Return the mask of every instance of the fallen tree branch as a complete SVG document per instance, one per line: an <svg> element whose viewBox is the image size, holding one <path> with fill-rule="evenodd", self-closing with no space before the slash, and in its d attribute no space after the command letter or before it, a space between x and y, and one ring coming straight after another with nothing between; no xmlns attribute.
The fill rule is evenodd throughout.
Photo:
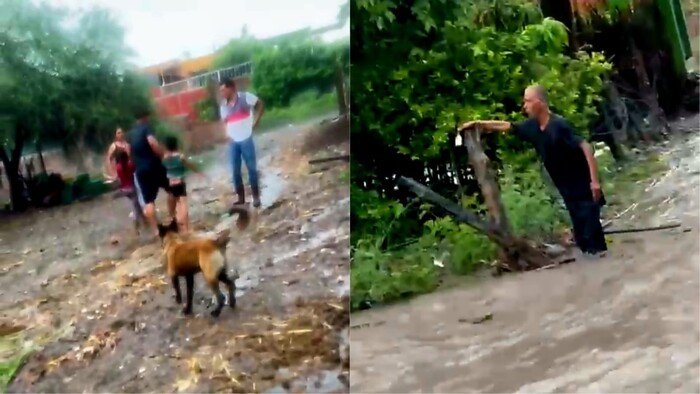
<svg viewBox="0 0 700 394"><path fill-rule="evenodd" d="M552 264L551 259L543 252L530 244L527 240L511 235L499 225L491 221L484 220L475 213L464 209L457 204L440 195L427 187L410 178L400 177L398 181L399 185L405 187L418 196L422 200L435 204L453 215L457 221L464 223L489 237L494 242L501 247L506 256L505 267L511 271L519 271L535 269Z"/></svg>
<svg viewBox="0 0 700 394"><path fill-rule="evenodd" d="M333 156L324 158L314 159L308 161L309 164L316 164L333 161L350 161L350 155L340 155L336 156Z"/></svg>
<svg viewBox="0 0 700 394"><path fill-rule="evenodd" d="M663 230L668 229L677 228L682 225L679 223L670 224L650 227L632 229L628 229L608 230L604 231L604 234L608 235L613 234L632 233L643 232Z"/></svg>

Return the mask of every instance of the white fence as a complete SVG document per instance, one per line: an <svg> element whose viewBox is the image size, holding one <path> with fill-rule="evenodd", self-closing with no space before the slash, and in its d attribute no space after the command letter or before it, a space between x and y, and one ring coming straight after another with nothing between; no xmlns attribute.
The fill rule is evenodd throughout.
<svg viewBox="0 0 700 394"><path fill-rule="evenodd" d="M161 91L162 95L170 95L179 93L183 91L205 87L208 81L212 80L218 83L225 79L230 78L236 79L253 74L252 62L247 62L235 66L210 72L192 77L184 80L171 83L161 86Z"/></svg>

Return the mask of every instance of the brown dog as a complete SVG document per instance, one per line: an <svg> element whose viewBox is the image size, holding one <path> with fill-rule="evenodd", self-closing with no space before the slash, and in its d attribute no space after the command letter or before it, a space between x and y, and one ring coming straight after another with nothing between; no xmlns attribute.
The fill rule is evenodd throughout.
<svg viewBox="0 0 700 394"><path fill-rule="evenodd" d="M230 307L235 309L235 282L227 275L227 265L225 253L226 246L230 240L230 231L226 230L218 234L216 238L183 239L177 235L177 223L173 220L168 226L158 225L159 232L163 245L163 256L166 266L167 274L171 279L175 294L177 303L182 304L182 296L179 281L180 276L185 276L187 295L186 304L183 310L183 314L188 315L192 313L194 275L201 272L207 284L213 292L217 300L217 307L210 313L214 317L218 317L223 309L225 298L219 288L219 281L227 285ZM237 225L239 229L245 229L250 221L249 214L247 208L234 206L229 212L231 214L238 213Z"/></svg>

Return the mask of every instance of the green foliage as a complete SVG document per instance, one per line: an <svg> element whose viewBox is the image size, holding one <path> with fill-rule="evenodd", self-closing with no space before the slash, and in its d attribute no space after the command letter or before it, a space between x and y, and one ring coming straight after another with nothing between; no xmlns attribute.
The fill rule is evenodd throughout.
<svg viewBox="0 0 700 394"><path fill-rule="evenodd" d="M349 47L347 41L328 43L309 37L297 40L269 41L250 38L233 40L219 51L214 62L216 68L228 67L248 61L252 61L254 65L253 84L255 91L262 97L269 108L279 108L288 107L293 98L305 92L312 91L327 93L334 89L336 67L339 63L346 71L349 63Z"/></svg>
<svg viewBox="0 0 700 394"><path fill-rule="evenodd" d="M218 51L212 65L212 69L217 69L230 67L253 60L254 55L260 52L267 46L265 42L252 38L241 38L232 40L220 49Z"/></svg>
<svg viewBox="0 0 700 394"><path fill-rule="evenodd" d="M434 268L431 256L425 253L415 245L399 252L392 252L383 250L372 243L365 244L361 243L355 247L351 264L351 306L353 310L361 309L407 297L428 292L436 288L438 284L438 275Z"/></svg>
<svg viewBox="0 0 700 394"><path fill-rule="evenodd" d="M353 271L356 267L363 273L353 277L353 298L385 300L399 293L388 284L380 285L392 295L381 295L372 283L399 279L397 274L371 268L382 251L391 259L402 252L393 249L409 240L419 239L424 251L416 250L407 257L422 262L420 255L433 254L453 272L462 273L472 272L494 257L494 247L483 237L464 225L458 225L433 208L418 209L406 203L413 197L394 187L398 175L410 176L446 196L454 196L482 211L478 187L469 172L466 154L451 147L457 124L469 120L497 119L521 121L520 105L524 87L537 82L548 89L553 110L570 120L580 134L585 131L591 118L596 115L595 105L599 99L604 77L610 66L600 53L579 53L569 56L567 30L560 22L543 17L536 3L528 0L478 0L467 2L452 0L418 0L401 2L388 0L359 0L351 3L352 69L352 107L351 122L353 145L362 140L362 147L353 149L351 202L353 251ZM517 233L547 238L566 219L533 163L534 154L512 135L483 137L485 147L494 164L501 168L502 199ZM418 278L404 274L397 288L420 282ZM415 275L423 275L424 265L410 265ZM372 258L367 257L365 247L370 249ZM354 283L364 279L371 283ZM454 178L461 179L459 188Z"/></svg>
<svg viewBox="0 0 700 394"><path fill-rule="evenodd" d="M258 131L264 131L291 124L298 124L309 120L315 117L323 116L337 111L336 92L321 94L312 90L303 92L292 99L287 107L266 109L265 113L261 120Z"/></svg>
<svg viewBox="0 0 700 394"><path fill-rule="evenodd" d="M4 361L0 361L0 393L5 393L7 389L7 386L14 376L24 361L25 357L16 357L9 360Z"/></svg>
<svg viewBox="0 0 700 394"><path fill-rule="evenodd" d="M0 141L0 160L6 168L14 209L23 208L22 195L16 173L24 145L39 140L46 146L54 144L62 145L66 150L87 146L101 150L113 138L114 130L120 126L125 127L132 122L136 111L151 106L147 85L138 75L130 71L126 62L130 53L123 43L124 31L105 9L93 8L69 16L65 9L23 0L5 0L0 18Z"/></svg>
<svg viewBox="0 0 700 394"><path fill-rule="evenodd" d="M381 236L393 230L393 236L399 239L401 233L413 229L412 235L416 234L417 221L407 220L404 216L407 210L395 200L381 200L371 192L356 191L353 195L353 203L356 196L363 196L362 206L370 212L360 215L360 226L374 226L357 229L353 223L353 231L365 235L358 240L353 236L352 279L352 309L364 308L376 303L384 303L431 291L436 287L441 270L436 264L441 263L450 274L469 274L486 267L497 257L497 247L482 234L465 224L457 223L452 217L433 214L430 206L426 204L420 207L425 231L406 248L394 250L392 244L387 248L382 248L386 243ZM552 198L539 171L531 165L516 173L511 165L506 168L506 173L501 179L501 190L508 217L515 233L536 240L547 240L566 223L566 213ZM464 196L462 203L463 207L478 211L485 209L473 196ZM377 238L370 238L365 234L375 234Z"/></svg>
<svg viewBox="0 0 700 394"><path fill-rule="evenodd" d="M559 205L557 193L553 186L548 186L542 178L542 171L533 166L516 172L512 166L507 166L504 174L501 178L502 198L508 218L516 235L522 236L535 240L546 240L561 229L566 223L568 218L563 206Z"/></svg>
<svg viewBox="0 0 700 394"><path fill-rule="evenodd" d="M183 141L182 134L176 130L173 126L164 121L158 120L153 121L153 126L157 140L163 142L168 137L175 137L181 145Z"/></svg>
<svg viewBox="0 0 700 394"><path fill-rule="evenodd" d="M129 124L137 108L150 105L147 86L142 79L127 70L125 60L130 53L123 43L123 30L105 9L93 8L77 16L80 22L70 29L66 21L67 14L63 9L16 0L8 0L3 6L3 14L7 16L0 21L0 44L4 47L0 54L0 80L0 105L5 126L0 131L0 137L8 148L13 147L18 136L23 140L46 139L57 142L78 141L97 145L110 140L116 126Z"/></svg>
<svg viewBox="0 0 700 394"><path fill-rule="evenodd" d="M348 58L349 50L347 43L328 44L320 41L307 41L296 44L290 44L266 49L258 54L254 59L253 85L260 96L265 98L270 107L284 107L288 106L292 98L305 91L314 90L324 93L332 92L335 87L336 66Z"/></svg>
<svg viewBox="0 0 700 394"><path fill-rule="evenodd" d="M219 120L218 104L215 93L212 91L216 91L210 87L207 89L210 93L203 99L199 101L195 104L195 109L197 113L199 119L203 121L213 122Z"/></svg>

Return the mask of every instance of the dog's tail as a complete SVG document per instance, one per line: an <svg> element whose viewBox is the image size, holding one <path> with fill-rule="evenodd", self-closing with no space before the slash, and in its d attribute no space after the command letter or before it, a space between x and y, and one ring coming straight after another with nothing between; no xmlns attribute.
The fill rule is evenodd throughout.
<svg viewBox="0 0 700 394"><path fill-rule="evenodd" d="M230 240L231 239L230 234L231 231L229 229L225 229L217 234L215 239L213 241L216 246L220 249L225 249L227 245Z"/></svg>
<svg viewBox="0 0 700 394"><path fill-rule="evenodd" d="M235 205L228 210L229 215L238 214L238 217L236 221L236 224L239 230L245 230L250 223L250 213L246 207L242 206Z"/></svg>

